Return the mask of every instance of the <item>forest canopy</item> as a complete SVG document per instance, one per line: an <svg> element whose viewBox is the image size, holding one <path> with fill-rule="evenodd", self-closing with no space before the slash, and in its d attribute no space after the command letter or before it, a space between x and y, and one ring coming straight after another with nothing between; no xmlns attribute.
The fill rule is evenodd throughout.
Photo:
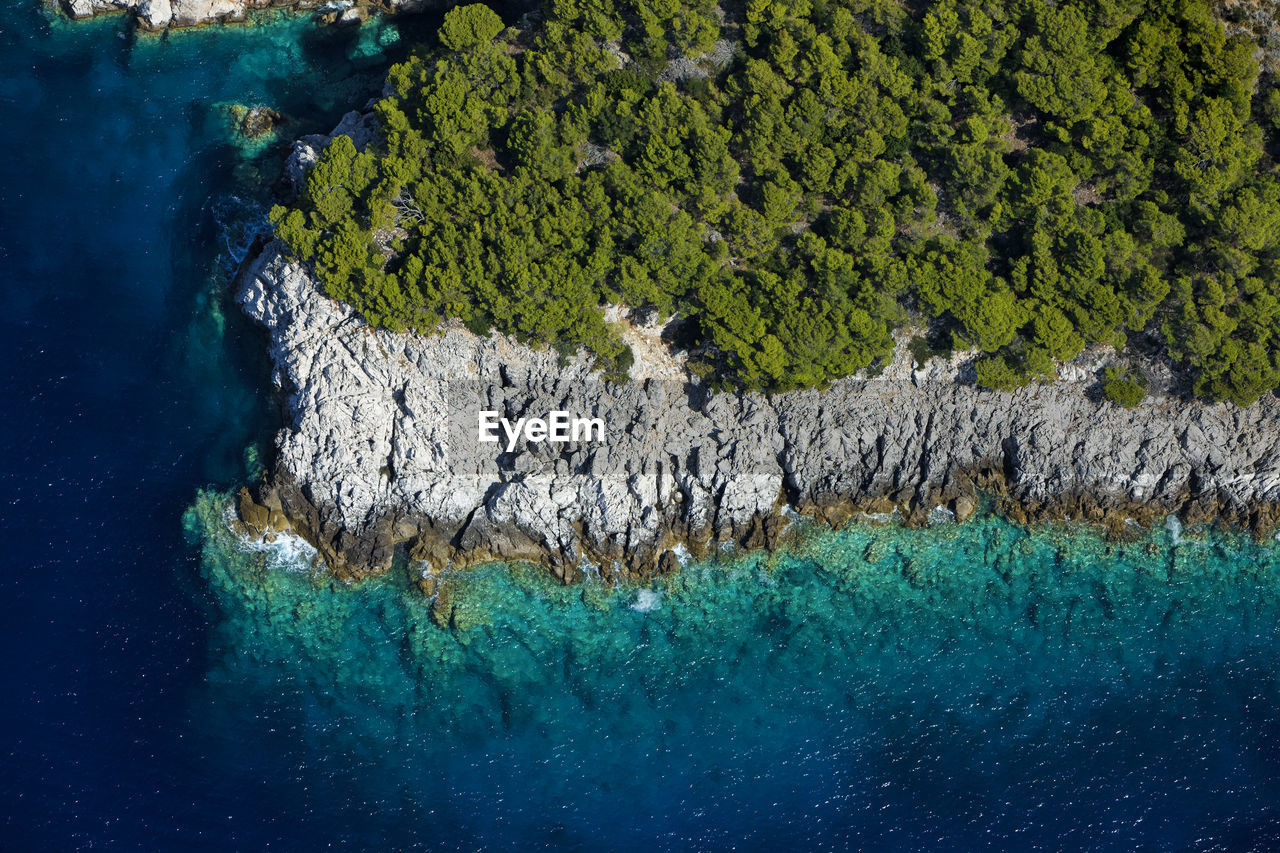
<svg viewBox="0 0 1280 853"><path fill-rule="evenodd" d="M1153 340L1184 368L1196 394L1246 404L1280 385L1280 182L1274 161L1280 99L1259 74L1252 43L1228 37L1204 0L761 0L717 5L701 0L547 0L523 28L509 28L485 5L457 7L445 15L438 42L390 72L389 95L376 105L381 137L363 152L340 136L325 149L296 202L271 212L277 235L315 269L327 292L385 328L428 331L446 317L566 351L588 347L606 369L623 363L628 353L601 309L611 302L682 316L705 368L748 388L816 387L879 362L891 354L891 330L904 323L928 324L950 346L979 348L978 380L989 387L1008 388L1045 378L1089 344Z"/></svg>

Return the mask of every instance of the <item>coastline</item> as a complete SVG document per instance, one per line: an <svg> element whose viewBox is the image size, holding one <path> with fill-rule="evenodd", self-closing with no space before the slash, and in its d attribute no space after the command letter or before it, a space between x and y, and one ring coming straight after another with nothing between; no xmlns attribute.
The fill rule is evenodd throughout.
<svg viewBox="0 0 1280 853"><path fill-rule="evenodd" d="M72 20L78 21L115 14L129 14L143 32L158 34L177 29L187 29L214 25L246 23L252 14L281 10L300 13L315 12L321 23L342 26L357 26L379 13L413 13L426 11L436 6L431 0L308 0L57 0L57 8Z"/></svg>
<svg viewBox="0 0 1280 853"><path fill-rule="evenodd" d="M1128 523L1124 507L1095 522L1009 521L1032 504L990 496L980 471L967 472L979 506L964 524L950 518L971 505L959 493L940 507L840 497L840 480L859 488L884 457L896 459L906 487L962 444L1035 422L1002 412L966 439L942 436L975 417L964 393L957 416L936 412L949 383L970 383L963 353L916 372L905 352L883 372L803 397L827 407L811 418L798 398L765 398L758 416L765 442L742 449L703 433L740 420L732 395L687 395L681 356L613 306L600 313L654 345L634 348L633 386L611 389L570 361L457 329L412 342L340 322L340 306L274 293L260 302L271 329L243 314L229 285L261 227L292 139L298 174L344 112L382 89L384 63L404 54L436 16L377 17L358 28L315 26L313 13L255 13L250 23L145 35L125 16L75 23L34 6L10 28L6 67L11 211L7 248L8 521L16 532L9 600L11 743L2 849L157 848L613 849L618 851L845 848L970 850L1280 848L1273 805L1280 801L1280 541L1225 524ZM542 442L469 455L482 499L504 507L566 482L566 515L594 507L593 485L617 483L625 500L655 472L625 468L655 448L679 485L654 513L679 512L709 482L781 470L772 551L706 535L700 560L678 541L640 569L579 554L567 586L534 540L528 560L465 566L444 526L428 538L394 512L472 489L452 428L473 439L478 408L540 417L549 406L577 409L608 400L611 455ZM280 497L252 484L242 509L264 528L251 538L236 515L237 491L277 465L277 436L299 472L297 530ZM246 141L228 121L228 105L267 105L288 118L271 136ZM414 538L392 545L389 571L362 562L382 510ZM310 505L334 554L352 561L338 575L302 536ZM832 499L797 514L788 466L795 466ZM1099 349L1061 380L1090 399L1096 366L1115 356ZM1138 361L1152 388L1185 405L1159 364ZM788 447L802 418L818 436L813 460ZM1009 488L1000 445L990 488ZM1024 435L1015 458L1045 462ZM435 543L445 568L412 558Z"/></svg>
<svg viewBox="0 0 1280 853"><path fill-rule="evenodd" d="M893 360L879 373L842 379L823 389L772 394L714 391L649 336L628 382L614 385L593 372L587 353L564 357L496 335L479 336L452 322L428 337L370 328L352 309L324 297L315 276L266 238L236 276L235 299L267 333L285 421L268 479L235 501L240 524L255 537L291 530L307 540L339 579L355 580L387 571L398 549L425 567L421 585L430 595L441 572L493 561L526 561L541 565L566 584L597 570L605 580L641 580L678 568L682 552L700 560L720 550L777 549L798 514L835 529L852 520L896 517L913 527L942 518L967 519L984 499L1017 524L1059 520L1091 523L1122 540L1173 515L1188 525L1216 521L1266 537L1280 524L1280 399L1271 393L1247 408L1192 399L1182 379L1163 362L1142 362L1150 384L1146 399L1133 409L1118 408L1098 392L1103 367L1133 359L1101 346L1059 366L1056 381L1009 392L980 390L973 382L974 352L916 365L907 334L897 334ZM477 442L476 417L481 410L538 418L558 410L605 420L607 437L603 445L517 442L513 449ZM331 136L347 134L360 150L374 135L372 116L353 111L332 134L296 141L284 172L296 192Z"/></svg>
<svg viewBox="0 0 1280 853"><path fill-rule="evenodd" d="M722 549L775 549L797 513L836 529L851 519L895 516L916 527L942 515L965 520L985 495L1012 521L1077 520L1099 525L1118 538L1173 513L1188 523L1219 520L1267 535L1280 520L1280 406L1273 395L1246 409L1185 399L1170 375L1157 376L1155 392L1135 410L1118 409L1091 390L1110 351L1087 353L1060 368L1057 382L1010 393L980 391L971 384L972 360L962 356L915 367L905 336L898 336L894 360L879 376L842 379L824 390L774 394L714 392L703 382L670 369L617 386L599 379L583 354L566 360L496 336L481 338L456 325L436 336L415 339L367 328L351 311L320 296L317 281L270 246L242 266L236 296L271 336L276 386L283 390L287 426L277 439L277 459L267 483L236 501L240 522L259 535L292 529L313 546L339 578L355 579L385 571L399 548L436 571L498 560L525 560L543 565L565 584L580 578L589 564L608 578L643 578L676 568L678 547L700 558ZM252 9L321 10L330 22L359 24L377 4L214 0L78 0L67 5L73 17L129 10L147 31L244 19ZM537 417L556 409L592 413L609 423L606 447L482 447L467 439L467 417L484 408ZM296 142L285 171L296 191L329 137L311 135ZM347 134L361 147L372 134L369 116L353 111L332 135ZM420 11L426 0L385 6L389 11Z"/></svg>
<svg viewBox="0 0 1280 853"><path fill-rule="evenodd" d="M1187 524L1219 520L1266 535L1280 519L1280 403L1271 395L1247 409L1185 400L1165 387L1131 410L1114 407L1091 390L1105 353L1064 364L1056 383L1009 393L984 391L964 381L964 357L915 369L903 339L893 362L878 377L845 379L824 390L774 394L714 392L697 379L604 382L582 354L566 360L495 335L480 337L456 325L428 338L371 329L348 308L323 297L310 273L270 243L245 262L235 284L238 301L267 331L286 416L271 477L236 501L240 522L257 535L292 529L314 546L339 579L353 580L384 572L400 547L425 566L421 585L430 594L436 574L495 560L540 563L564 584L579 580L591 565L607 580L641 579L679 567L678 547L699 559L723 549L777 548L797 512L834 528L862 515L896 514L908 525L923 525L941 512L965 521L985 493L1011 521L1076 520L1099 524L1119 538L1174 513ZM476 414L481 408L537 417L558 409L605 418L608 439L603 444L480 444L476 439Z"/></svg>

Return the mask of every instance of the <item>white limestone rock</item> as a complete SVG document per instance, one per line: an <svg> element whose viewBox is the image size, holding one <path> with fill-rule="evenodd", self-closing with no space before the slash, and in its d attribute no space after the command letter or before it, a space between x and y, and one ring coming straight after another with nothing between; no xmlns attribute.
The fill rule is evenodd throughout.
<svg viewBox="0 0 1280 853"><path fill-rule="evenodd" d="M138 6L138 16L141 23L147 30L161 30L169 25L173 17L173 12L170 0L142 0Z"/></svg>
<svg viewBox="0 0 1280 853"><path fill-rule="evenodd" d="M195 26L225 20L241 20L246 16L247 4L242 0L171 0L171 25L179 27Z"/></svg>

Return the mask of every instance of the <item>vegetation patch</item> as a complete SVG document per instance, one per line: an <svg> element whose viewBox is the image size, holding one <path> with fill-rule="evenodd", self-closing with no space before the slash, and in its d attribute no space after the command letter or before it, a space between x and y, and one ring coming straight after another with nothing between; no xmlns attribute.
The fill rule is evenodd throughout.
<svg viewBox="0 0 1280 853"><path fill-rule="evenodd" d="M556 0L525 29L508 28L483 5L454 8L445 18L437 46L392 69L389 95L376 106L383 138L362 153L341 136L324 151L297 203L272 211L278 235L314 267L328 293L386 328L427 331L448 316L539 344L587 348L616 376L625 350L601 306L618 302L691 319L699 365L746 388L817 387L889 356L892 329L904 323L942 328L951 347L980 349L979 382L999 389L1041 379L1092 342L1124 347L1130 333L1157 331L1200 395L1246 404L1280 385L1280 181L1268 152L1280 108L1270 87L1260 88L1252 44L1227 35L1205 0L820 0L759 0L718 6L699 0Z"/></svg>
<svg viewBox="0 0 1280 853"><path fill-rule="evenodd" d="M1106 398L1117 405L1126 408L1136 407L1145 397L1147 381L1145 375L1121 366L1111 366L1104 369L1103 382L1103 393Z"/></svg>

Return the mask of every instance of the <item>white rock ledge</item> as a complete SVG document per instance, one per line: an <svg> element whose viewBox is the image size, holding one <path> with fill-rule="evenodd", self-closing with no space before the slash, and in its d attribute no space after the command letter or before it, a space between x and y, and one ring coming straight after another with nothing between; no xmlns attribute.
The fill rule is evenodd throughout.
<svg viewBox="0 0 1280 853"><path fill-rule="evenodd" d="M105 14L125 12L134 15L141 29L156 32L168 29L201 26L219 23L244 22L251 11L273 8L289 8L299 10L315 9L321 13L327 10L316 0L61 0L68 16L78 20ZM389 0L386 5L375 4L370 0L362 0L358 4L350 1L340 9L329 10L333 20L339 23L359 22L369 8L386 9L395 12L418 12L430 7L435 0Z"/></svg>
<svg viewBox="0 0 1280 853"><path fill-rule="evenodd" d="M272 242L242 268L237 287L244 310L269 331L275 381L283 393L288 425L278 436L275 475L256 497L241 497L248 513L276 510L308 538L341 576L385 570L397 545L439 568L497 558L543 561L568 582L585 558L609 574L646 573L678 565L672 546L686 542L696 556L728 540L742 547L771 546L788 522L790 504L836 523L859 511L900 511L905 518L926 524L931 510L945 504L967 517L979 488L1005 496L1016 514L1148 518L1174 511L1195 518L1222 515L1268 525L1280 492L1280 406L1271 396L1249 408L1191 403L1158 393L1131 411L1091 397L1087 381L1066 381L1010 393L986 392L955 379L955 365L912 371L905 349L880 379L845 379L824 390L775 395L712 393L695 381L602 382L582 356L561 365L551 351L536 351L497 335L482 338L455 326L428 338L371 329L348 308L323 296L309 272ZM512 419L562 410L607 422L604 443L521 443L513 450L476 440L480 409L496 409Z"/></svg>

